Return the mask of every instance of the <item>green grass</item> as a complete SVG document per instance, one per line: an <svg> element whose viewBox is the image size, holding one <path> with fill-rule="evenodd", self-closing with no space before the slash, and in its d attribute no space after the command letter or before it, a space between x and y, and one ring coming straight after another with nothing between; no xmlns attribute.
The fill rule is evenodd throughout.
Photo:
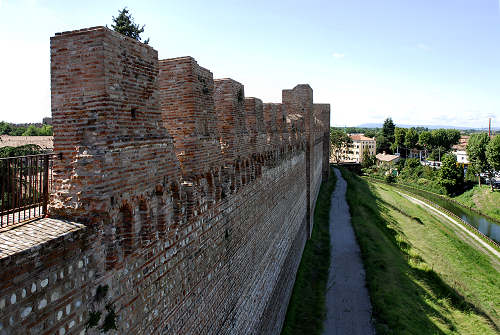
<svg viewBox="0 0 500 335"><path fill-rule="evenodd" d="M323 327L323 321L326 314L325 300L326 286L328 278L330 259L329 215L331 200L331 195L335 187L336 177L332 170L328 182L322 184L316 204L314 218L314 225L311 238L306 242L287 312L282 332L282 334L291 335L295 334L308 335L321 334Z"/></svg>
<svg viewBox="0 0 500 335"><path fill-rule="evenodd" d="M352 222L361 251L366 273L367 286L370 293L377 334L498 334L500 325L500 276L490 258L460 239L450 225L399 195L391 186L372 184L343 169L344 178L348 181L347 198L350 207Z"/></svg>
<svg viewBox="0 0 500 335"><path fill-rule="evenodd" d="M457 201L466 206L477 210L495 219L500 220L500 191L491 192L491 187L487 185L483 185L480 187L477 185L471 189L458 196L453 198Z"/></svg>

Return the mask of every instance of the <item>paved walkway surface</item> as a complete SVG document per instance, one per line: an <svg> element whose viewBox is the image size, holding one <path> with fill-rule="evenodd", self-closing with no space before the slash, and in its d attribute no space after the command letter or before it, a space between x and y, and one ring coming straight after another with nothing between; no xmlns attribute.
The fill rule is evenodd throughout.
<svg viewBox="0 0 500 335"><path fill-rule="evenodd" d="M368 291L365 285L365 273L360 255L360 250L356 240L350 220L349 208L345 198L346 190L346 182L342 177L339 170L335 168L335 173L337 177L337 184L331 200L330 221L331 251L331 262L326 296L327 314L324 324L324 334L347 335L366 335L375 334L371 319L371 305Z"/></svg>
<svg viewBox="0 0 500 335"><path fill-rule="evenodd" d="M10 256L17 253L25 251L29 249L37 247L54 239L69 237L72 232L85 228L85 225L68 221L49 218L44 218L32 221L26 223L0 229L0 259Z"/></svg>

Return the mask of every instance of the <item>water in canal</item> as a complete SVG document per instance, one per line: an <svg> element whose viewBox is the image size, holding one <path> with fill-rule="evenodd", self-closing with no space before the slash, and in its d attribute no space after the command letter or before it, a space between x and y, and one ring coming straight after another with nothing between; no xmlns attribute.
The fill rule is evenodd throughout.
<svg viewBox="0 0 500 335"><path fill-rule="evenodd" d="M450 211L461 218L468 223L476 228L485 235L489 237L499 243L500 243L500 225L478 214L463 207L457 205L440 197L428 192L412 189L411 192L419 195L432 201L442 207Z"/></svg>

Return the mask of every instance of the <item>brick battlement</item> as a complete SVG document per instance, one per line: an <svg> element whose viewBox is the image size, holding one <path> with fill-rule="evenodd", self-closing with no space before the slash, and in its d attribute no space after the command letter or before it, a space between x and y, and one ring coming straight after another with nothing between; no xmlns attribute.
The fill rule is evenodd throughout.
<svg viewBox="0 0 500 335"><path fill-rule="evenodd" d="M245 98L243 84L231 79L214 79L213 74L190 56L159 60L157 50L101 26L68 32L58 33L51 39L52 118L54 133L54 153L61 157L54 164L54 191L50 199L48 222L75 222L79 230L67 238L47 241L24 252L0 259L4 272L0 289L0 333L25 333L96 334L113 324L119 334L275 334L280 332L303 248L312 228L315 203L321 181L328 178L330 105L313 103L313 91L308 84L283 91L282 103L263 103L259 98Z"/></svg>

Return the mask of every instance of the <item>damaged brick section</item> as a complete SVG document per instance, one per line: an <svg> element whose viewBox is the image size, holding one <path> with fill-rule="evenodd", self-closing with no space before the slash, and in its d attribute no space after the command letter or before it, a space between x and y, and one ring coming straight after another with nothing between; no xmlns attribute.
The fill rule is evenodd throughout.
<svg viewBox="0 0 500 335"><path fill-rule="evenodd" d="M328 177L330 106L313 104L313 93L310 85L299 85L290 90L283 90L283 103L264 103L258 98L245 98L243 85L232 79L218 79L189 56L158 61L157 50L101 26L57 34L51 40L52 109L55 153L60 155L54 166L55 189L50 200L50 217L37 225L75 222L76 228L62 238L54 237L23 251L0 256L0 334L97 334L103 332L127 334L275 334L280 332L303 248L311 230L314 207L320 183Z"/></svg>

